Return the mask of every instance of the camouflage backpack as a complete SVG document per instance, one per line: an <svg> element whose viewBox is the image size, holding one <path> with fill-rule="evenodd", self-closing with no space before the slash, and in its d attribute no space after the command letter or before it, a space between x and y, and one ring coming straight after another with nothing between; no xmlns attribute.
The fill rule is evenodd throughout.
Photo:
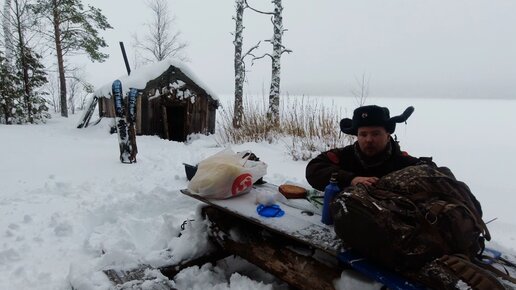
<svg viewBox="0 0 516 290"><path fill-rule="evenodd" d="M336 232L346 245L350 246L376 262L397 270L418 269L428 262L447 254L459 254L472 258L480 255L484 249L484 240L491 240L486 226L482 219L482 211L479 203L464 183L456 180L448 169L425 164L412 166L386 175L373 188L360 185L347 188L335 199L331 206Z"/></svg>

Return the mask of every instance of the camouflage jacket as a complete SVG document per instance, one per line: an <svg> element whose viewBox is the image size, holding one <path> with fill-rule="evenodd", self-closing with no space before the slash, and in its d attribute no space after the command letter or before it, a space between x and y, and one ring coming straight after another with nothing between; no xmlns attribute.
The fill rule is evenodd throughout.
<svg viewBox="0 0 516 290"><path fill-rule="evenodd" d="M375 162L365 162L357 151L358 144L349 145L343 148L333 149L322 153L308 163L306 170L306 178L311 186L319 190L323 190L329 182L332 172L338 172L338 183L340 188L343 189L351 185L352 179L357 176L372 177L381 177L391 172L422 162L431 162L431 158L415 158L400 150L398 143L391 138L391 141L388 152L383 153Z"/></svg>

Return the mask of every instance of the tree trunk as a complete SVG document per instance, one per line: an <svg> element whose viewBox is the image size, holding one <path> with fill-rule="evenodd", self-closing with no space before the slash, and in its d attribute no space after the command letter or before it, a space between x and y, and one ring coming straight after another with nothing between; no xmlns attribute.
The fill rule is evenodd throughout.
<svg viewBox="0 0 516 290"><path fill-rule="evenodd" d="M236 0L236 13L235 24L236 22L235 37L234 43L235 49L234 63L235 77L235 90L233 125L234 128L240 128L242 120L243 114L243 85L245 77L245 74L242 56L243 36L243 16L244 12L245 4L244 0Z"/></svg>
<svg viewBox="0 0 516 290"><path fill-rule="evenodd" d="M65 73L64 64L64 60L61 41L60 18L60 14L58 8L58 4L56 0L53 0L53 17L54 35L56 48L56 52L58 61L58 68L60 88L60 98L61 116L68 117L67 100L67 93Z"/></svg>
<svg viewBox="0 0 516 290"><path fill-rule="evenodd" d="M11 33L10 25L11 23L10 14L11 16L11 0L5 0L4 4L3 19L3 27L4 37L5 53L6 63L8 63L10 69L10 65L13 58L13 49Z"/></svg>
<svg viewBox="0 0 516 290"><path fill-rule="evenodd" d="M26 45L24 42L23 28L21 26L21 21L20 17L22 12L20 10L18 1L15 1L16 10L17 24L16 28L18 36L18 49L20 56L20 60L21 68L23 76L24 100L25 104L25 108L27 111L27 119L30 124L34 122L32 115L32 102L30 97L31 95L31 90L29 80L29 70L27 58L27 52Z"/></svg>
<svg viewBox="0 0 516 290"><path fill-rule="evenodd" d="M282 9L283 11L281 0L272 0L275 6L273 20L274 32L272 44L273 44L272 61L272 68L271 83L269 97L269 114L271 122L278 127L280 118L279 116L280 84L280 66L282 50L282 36L283 32L282 19Z"/></svg>
<svg viewBox="0 0 516 290"><path fill-rule="evenodd" d="M12 67L11 65L13 57L13 52L11 32L10 26L11 22L10 16L11 14L11 0L6 0L4 3L3 19L3 23L2 23L4 35L5 55L5 65L6 63L8 73L12 73ZM4 96L5 100L3 106L5 120L5 124L11 124L10 120L11 114L10 96Z"/></svg>
<svg viewBox="0 0 516 290"><path fill-rule="evenodd" d="M6 124L8 125L11 124L10 119L10 106L8 104L9 100L7 99L5 99L5 103L2 105L4 113L4 117L5 123Z"/></svg>

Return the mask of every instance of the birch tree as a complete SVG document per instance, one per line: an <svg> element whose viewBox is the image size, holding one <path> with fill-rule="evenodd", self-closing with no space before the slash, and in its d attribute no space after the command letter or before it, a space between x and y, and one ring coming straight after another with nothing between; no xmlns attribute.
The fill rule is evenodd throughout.
<svg viewBox="0 0 516 290"><path fill-rule="evenodd" d="M274 13L272 21L273 25L273 37L272 42L273 50L271 58L272 62L272 66L271 83L269 95L269 113L271 117L271 121L275 124L279 124L279 112L280 88L281 55L285 52L291 52L282 45L282 37L285 30L283 29L282 14L283 9L281 0L273 0L274 8Z"/></svg>
<svg viewBox="0 0 516 290"><path fill-rule="evenodd" d="M280 93L281 67L281 55L284 53L290 53L291 50L285 48L282 43L282 35L287 30L283 28L283 23L282 14L283 8L281 0L272 0L274 7L274 12L266 12L260 11L251 7L250 8L259 13L264 14L272 15L271 20L273 27L273 35L272 39L266 41L271 43L273 48L272 50L272 54L267 53L259 57L255 57L254 60L269 56L271 59L272 68L271 73L271 82L269 94L269 101L268 116L272 123L278 127L280 119L279 113Z"/></svg>
<svg viewBox="0 0 516 290"><path fill-rule="evenodd" d="M243 85L245 77L245 73L244 64L242 57L243 33L244 28L243 24L243 20L244 10L246 5L244 0L236 0L236 14L234 18L236 27L234 32L235 39L233 43L235 48L234 63L235 83L234 100L234 104L233 127L238 128L242 125L241 124L243 113Z"/></svg>
<svg viewBox="0 0 516 290"><path fill-rule="evenodd" d="M144 63L159 61L170 58L175 58L182 61L186 61L187 59L184 50L188 45L180 40L180 31L174 29L175 17L171 16L169 11L168 2L165 0L152 0L147 2L148 7L152 10L153 18L151 22L145 24L147 30L140 41L137 34L133 35L135 48L139 51L141 57Z"/></svg>
<svg viewBox="0 0 516 290"><path fill-rule="evenodd" d="M234 103L233 128L240 128L243 116L243 87L245 79L245 60L246 56L251 55L252 51L259 47L260 41L254 46L250 48L247 52L243 54L243 34L244 26L243 24L244 10L249 7L246 0L236 0L236 14L233 18L235 22L235 32L234 34L235 38L233 42L235 48L234 63L235 82Z"/></svg>
<svg viewBox="0 0 516 290"><path fill-rule="evenodd" d="M112 28L105 17L101 12L101 10L90 5L85 8L80 0L36 0L34 7L34 11L43 17L49 25L42 26L50 28L41 32L51 41L56 55L59 78L61 116L68 117L66 76L65 63L65 57L69 55L85 54L93 61L103 62L108 56L100 51L100 49L108 46L97 30L104 30Z"/></svg>

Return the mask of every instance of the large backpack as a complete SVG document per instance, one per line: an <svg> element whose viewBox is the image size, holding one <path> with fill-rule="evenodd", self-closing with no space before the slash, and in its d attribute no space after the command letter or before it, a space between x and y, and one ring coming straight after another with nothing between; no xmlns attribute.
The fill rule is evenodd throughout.
<svg viewBox="0 0 516 290"><path fill-rule="evenodd" d="M484 240L491 240L486 226L482 219L482 213L480 205L465 183L456 180L450 172L432 165L423 164L409 167L389 174L381 178L376 186L370 187L360 185L347 188L330 205L337 235L342 239L345 245L350 246L372 260L396 270L417 269L429 262L444 255L459 254L472 258L480 255L484 248Z"/></svg>

